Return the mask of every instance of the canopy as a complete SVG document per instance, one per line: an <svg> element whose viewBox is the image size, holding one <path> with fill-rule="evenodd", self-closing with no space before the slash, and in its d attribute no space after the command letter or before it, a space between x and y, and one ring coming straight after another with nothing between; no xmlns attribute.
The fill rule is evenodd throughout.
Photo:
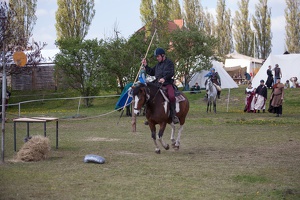
<svg viewBox="0 0 300 200"><path fill-rule="evenodd" d="M300 77L300 54L287 54L285 55L270 55L264 63L258 72L255 76L252 81L252 86L254 87L258 87L260 83L260 80L264 80L266 83L267 77L267 70L269 65L271 65L271 69L275 68L275 64L278 64L281 69L282 75L282 77L281 82L284 83L292 77L297 77L299 81ZM273 70L273 74L274 76L274 72Z"/></svg>
<svg viewBox="0 0 300 200"><path fill-rule="evenodd" d="M215 68L215 71L218 72L219 75L221 80L221 85L222 89L225 88L238 88L238 86L236 83L229 75L224 69L221 63L217 61L212 61L213 68ZM205 82L207 78L205 75L210 72L206 70L203 70L200 72L195 73L190 82L189 83L190 89L197 81L201 88L205 88Z"/></svg>

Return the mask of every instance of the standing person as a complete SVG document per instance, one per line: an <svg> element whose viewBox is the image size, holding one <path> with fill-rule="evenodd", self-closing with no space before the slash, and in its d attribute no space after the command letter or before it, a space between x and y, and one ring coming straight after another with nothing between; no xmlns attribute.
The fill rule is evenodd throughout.
<svg viewBox="0 0 300 200"><path fill-rule="evenodd" d="M245 99L245 105L244 112L253 112L254 108L254 98L253 98L255 95L255 88L252 87L252 83L251 82L247 85L249 86L245 89L246 98Z"/></svg>
<svg viewBox="0 0 300 200"><path fill-rule="evenodd" d="M274 84L278 81L276 80L282 78L282 73L280 68L278 64L276 64L274 70L273 68L275 77L274 80Z"/></svg>
<svg viewBox="0 0 300 200"><path fill-rule="evenodd" d="M271 69L271 65L268 66L267 75L268 77L266 83L267 88L270 88L271 89L273 85L274 81L273 78L273 74Z"/></svg>
<svg viewBox="0 0 300 200"><path fill-rule="evenodd" d="M170 102L170 113L172 120L175 125L179 122L178 116L177 118L175 108L176 104L175 93L173 85L174 81L173 77L174 75L174 65L172 61L166 57L164 49L160 48L157 48L154 52L154 56L155 56L158 62L153 68L149 67L147 64L146 58L142 60L142 64L145 68L146 69L146 73L152 76L155 76L157 82L160 83L167 88L167 91Z"/></svg>
<svg viewBox="0 0 300 200"><path fill-rule="evenodd" d="M211 79L215 86L216 86L218 99L220 99L221 89L221 80L219 75L218 72L216 72L214 68L211 68L210 71L205 77L209 77Z"/></svg>
<svg viewBox="0 0 300 200"><path fill-rule="evenodd" d="M247 84L252 83L249 81L251 81L251 77L249 73L245 72L245 74L244 72L245 78L247 82L246 81ZM253 84L251 84L251 85L252 85Z"/></svg>
<svg viewBox="0 0 300 200"><path fill-rule="evenodd" d="M279 81L281 81L280 78L278 78L276 84L274 84L272 94L271 92L271 96L272 102L271 100L271 105L274 109L274 113L276 113L276 117L278 117L282 115L282 106L284 95L284 84Z"/></svg>
<svg viewBox="0 0 300 200"><path fill-rule="evenodd" d="M256 110L259 114L260 110L264 110L262 111L265 112L265 103L267 99L267 88L264 84L264 80L262 80L261 79L260 84L256 89L255 94L255 98L254 113L256 113Z"/></svg>

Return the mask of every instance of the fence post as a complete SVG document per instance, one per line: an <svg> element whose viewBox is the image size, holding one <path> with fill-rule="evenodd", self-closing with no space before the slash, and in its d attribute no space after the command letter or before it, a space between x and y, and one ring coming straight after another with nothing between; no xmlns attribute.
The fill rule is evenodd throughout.
<svg viewBox="0 0 300 200"><path fill-rule="evenodd" d="M21 103L19 103L19 118L21 115L20 116L21 110L20 112L21 109Z"/></svg>
<svg viewBox="0 0 300 200"><path fill-rule="evenodd" d="M79 116L79 112L81 100L81 96L79 99L79 100L77 114L77 116Z"/></svg>

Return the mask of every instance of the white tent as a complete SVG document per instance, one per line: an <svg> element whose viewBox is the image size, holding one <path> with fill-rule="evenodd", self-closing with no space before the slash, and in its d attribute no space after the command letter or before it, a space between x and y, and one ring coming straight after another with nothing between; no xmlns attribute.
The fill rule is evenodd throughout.
<svg viewBox="0 0 300 200"><path fill-rule="evenodd" d="M263 65L253 79L252 82L253 87L257 87L260 83L260 80L264 80L266 83L267 77L267 70L269 65L272 65L272 70L275 66L275 64L278 64L281 69L282 75L282 77L281 82L284 83L292 77L298 77L298 81L300 78L300 54L287 54L283 55L270 55L264 63ZM273 70L273 75L274 75L274 71Z"/></svg>
<svg viewBox="0 0 300 200"><path fill-rule="evenodd" d="M225 88L238 88L238 86L236 83L229 75L224 69L221 63L216 61L212 61L213 68L215 68L215 71L218 72L219 75L221 80L221 85L222 89ZM205 82L207 78L205 75L210 72L206 70L202 70L201 72L198 72L195 74L194 75L189 83L190 89L197 81L201 88L205 88Z"/></svg>
<svg viewBox="0 0 300 200"><path fill-rule="evenodd" d="M250 73L256 72L257 68L261 67L262 63L263 63L263 59L259 59L251 57L234 52L235 53L233 53L226 55L225 66L227 69L234 67L234 68L239 66L239 67L243 68L246 67L247 72ZM244 76L244 74L241 74L239 75ZM240 74L236 74L237 76Z"/></svg>

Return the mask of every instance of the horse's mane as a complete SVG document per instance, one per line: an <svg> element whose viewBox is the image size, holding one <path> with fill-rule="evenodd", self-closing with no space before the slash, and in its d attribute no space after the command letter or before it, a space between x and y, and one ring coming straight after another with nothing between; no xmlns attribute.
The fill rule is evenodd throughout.
<svg viewBox="0 0 300 200"><path fill-rule="evenodd" d="M140 88L144 88L148 86L148 87L152 89L152 88L154 89L158 89L159 87L157 83L153 82L149 82L145 84L144 83L140 83L133 88L133 94L134 96L137 95L140 89Z"/></svg>
<svg viewBox="0 0 300 200"><path fill-rule="evenodd" d="M133 94L134 96L137 95L141 87L142 88L146 87L146 84L143 83L139 83L139 84L134 86L133 89Z"/></svg>

